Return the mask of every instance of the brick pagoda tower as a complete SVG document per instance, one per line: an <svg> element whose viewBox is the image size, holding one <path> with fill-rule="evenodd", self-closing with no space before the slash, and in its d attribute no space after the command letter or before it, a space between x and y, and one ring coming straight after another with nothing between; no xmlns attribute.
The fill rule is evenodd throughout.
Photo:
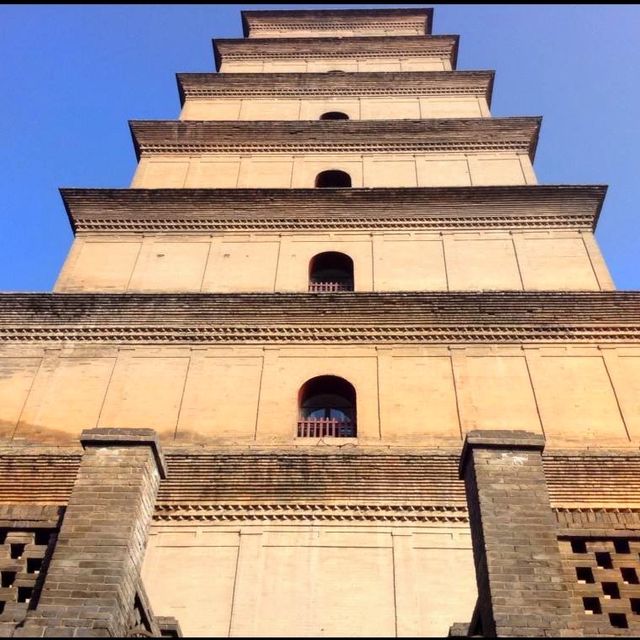
<svg viewBox="0 0 640 640"><path fill-rule="evenodd" d="M455 71L458 36L431 35L431 9L242 12L244 38L214 41L217 74L177 74L182 108L178 121L131 121L138 166L130 189L61 189L76 237L53 293L0 295L0 636L177 636L290 636L595 635L640 634L640 295L616 291L592 234L607 190L599 185L538 185L533 167L540 117L491 118L492 71Z"/></svg>

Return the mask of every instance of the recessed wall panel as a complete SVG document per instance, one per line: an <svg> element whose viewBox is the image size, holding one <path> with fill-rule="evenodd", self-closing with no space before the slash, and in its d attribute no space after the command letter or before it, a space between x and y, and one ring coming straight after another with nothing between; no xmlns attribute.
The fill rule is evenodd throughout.
<svg viewBox="0 0 640 640"><path fill-rule="evenodd" d="M525 288L532 290L596 290L600 288L582 238L527 237L526 235L514 236L520 266Z"/></svg>
<svg viewBox="0 0 640 640"><path fill-rule="evenodd" d="M105 396L110 376L114 366L115 358L86 358L65 357L47 360L46 366L41 367L31 389L16 432L16 437L50 441L60 439L65 440L77 440L82 430L96 427L98 418Z"/></svg>
<svg viewBox="0 0 640 640"><path fill-rule="evenodd" d="M393 440L411 439L412 440L441 438L459 440L460 432L451 362L448 356L415 357L407 356L395 356L391 358L391 374L388 378L388 386L383 383L381 388L382 402L384 407L382 429L384 439Z"/></svg>
<svg viewBox="0 0 640 640"><path fill-rule="evenodd" d="M441 240L421 240L417 239L395 240L391 237L385 237L383 241L375 244L375 262L374 266L375 280L375 291L414 291L447 290L447 282L442 244Z"/></svg>
<svg viewBox="0 0 640 640"><path fill-rule="evenodd" d="M601 356L575 356L567 355L541 355L528 358L545 434L548 439L578 443L613 441L624 442L628 440L625 428L607 370Z"/></svg>
<svg viewBox="0 0 640 640"><path fill-rule="evenodd" d="M536 432L541 432L541 427L526 361L524 356L503 356L493 355L477 356L468 355L454 358L454 363L461 421L464 432L476 429L518 429Z"/></svg>
<svg viewBox="0 0 640 640"><path fill-rule="evenodd" d="M279 243L267 241L244 242L240 241L214 241L212 246L203 281L202 290L206 292L273 292L276 276L276 268L278 261Z"/></svg>
<svg viewBox="0 0 640 640"><path fill-rule="evenodd" d="M209 546L203 546L201 538L196 541L193 532L188 540L186 535L184 544L177 544L167 535L151 535L142 570L142 579L155 615L174 616L179 622L184 637L227 637L229 630L238 550L236 545L230 547L222 535L218 547L213 539Z"/></svg>
<svg viewBox="0 0 640 640"><path fill-rule="evenodd" d="M180 412L177 434L178 439L196 440L201 439L253 439L257 420L257 407L262 367L262 357L197 357L193 356L190 365Z"/></svg>
<svg viewBox="0 0 640 640"><path fill-rule="evenodd" d="M468 239L462 234L452 236L445 236L444 241L446 265L450 290L521 290L522 286L512 240L508 238L489 239L482 237Z"/></svg>
<svg viewBox="0 0 640 640"><path fill-rule="evenodd" d="M97 426L111 427L137 428L142 427L156 429L164 438L173 438L177 423L179 410L189 361L189 357L133 356L119 356L114 369Z"/></svg>
<svg viewBox="0 0 640 640"><path fill-rule="evenodd" d="M40 358L20 357L2 357L0 361L0 438L4 439L12 436L33 382L41 360Z"/></svg>
<svg viewBox="0 0 640 640"><path fill-rule="evenodd" d="M81 241L75 240L81 244L77 249L78 253L75 260L63 272L56 285L56 291L87 291L122 292L126 291L141 247L140 241L109 241L105 242L88 240Z"/></svg>
<svg viewBox="0 0 640 640"><path fill-rule="evenodd" d="M210 247L210 242L194 241L176 242L157 242L144 244L132 276L129 286L129 291L155 291L160 292L183 291L200 291L203 275Z"/></svg>

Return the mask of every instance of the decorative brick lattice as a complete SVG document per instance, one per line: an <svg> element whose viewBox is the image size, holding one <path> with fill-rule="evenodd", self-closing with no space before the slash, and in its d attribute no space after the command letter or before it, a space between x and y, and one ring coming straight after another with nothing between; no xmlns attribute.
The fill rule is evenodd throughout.
<svg viewBox="0 0 640 640"><path fill-rule="evenodd" d="M640 537L576 537L563 538L559 542L571 595L575 621L578 627L583 628L586 635L640 635Z"/></svg>
<svg viewBox="0 0 640 640"><path fill-rule="evenodd" d="M0 622L19 621L26 617L27 610L35 606L42 586L49 558L55 545L56 531L52 529L18 529L0 528Z"/></svg>

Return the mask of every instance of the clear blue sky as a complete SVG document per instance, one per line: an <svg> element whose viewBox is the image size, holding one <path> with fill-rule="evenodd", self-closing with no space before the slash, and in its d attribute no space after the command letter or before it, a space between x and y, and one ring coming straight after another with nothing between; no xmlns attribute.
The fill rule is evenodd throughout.
<svg viewBox="0 0 640 640"><path fill-rule="evenodd" d="M173 119L179 115L179 102L174 73L213 71L211 37L242 37L240 9L399 7L412 5L84 5L0 6L0 79L4 95L0 103L0 291L50 291L73 238L57 188L62 187L127 187L135 169L135 157L127 123L128 119ZM640 219L637 209L640 198L640 81L640 6L466 5L422 5L435 7L434 34L461 34L458 70L496 69L496 79L492 111L494 116L543 115L542 131L535 166L540 183L609 184L609 190L596 236L619 289L640 289Z"/></svg>

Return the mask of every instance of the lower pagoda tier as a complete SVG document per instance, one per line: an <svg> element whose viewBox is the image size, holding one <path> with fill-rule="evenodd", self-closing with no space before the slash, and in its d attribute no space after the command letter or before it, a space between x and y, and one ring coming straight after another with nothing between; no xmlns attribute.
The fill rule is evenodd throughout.
<svg viewBox="0 0 640 640"><path fill-rule="evenodd" d="M215 446L307 446L312 445L457 447L471 429L503 429L513 426L544 435L550 447L583 448L589 440L603 447L635 449L640 441L640 292L315 293L293 294L5 294L0 296L1 438L14 443L73 443L82 429L95 427L154 428L163 442Z"/></svg>

